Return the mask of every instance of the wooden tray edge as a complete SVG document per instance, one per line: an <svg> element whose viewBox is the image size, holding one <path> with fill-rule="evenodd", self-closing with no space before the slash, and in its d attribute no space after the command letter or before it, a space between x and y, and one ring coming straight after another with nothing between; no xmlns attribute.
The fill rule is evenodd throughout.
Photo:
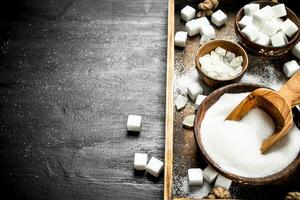
<svg viewBox="0 0 300 200"><path fill-rule="evenodd" d="M173 100L174 64L174 40L175 18L175 7L174 0L168 0L168 33L167 56L167 63L166 86L166 102L165 137L165 161L164 184L164 200L168 200L172 199L172 194L173 172L173 127L174 119L173 107L174 109Z"/></svg>

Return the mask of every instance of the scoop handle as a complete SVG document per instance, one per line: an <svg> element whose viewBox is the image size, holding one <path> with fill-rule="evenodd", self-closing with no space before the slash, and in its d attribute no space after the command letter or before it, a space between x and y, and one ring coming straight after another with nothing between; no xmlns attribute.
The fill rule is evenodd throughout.
<svg viewBox="0 0 300 200"><path fill-rule="evenodd" d="M300 104L300 71L299 71L293 75L283 86L279 91L279 94L287 101L291 108L292 107L293 107L299 104Z"/></svg>

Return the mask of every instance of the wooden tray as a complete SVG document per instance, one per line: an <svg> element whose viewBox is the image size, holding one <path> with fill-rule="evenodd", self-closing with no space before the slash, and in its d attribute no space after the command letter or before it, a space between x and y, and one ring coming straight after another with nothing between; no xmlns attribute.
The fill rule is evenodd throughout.
<svg viewBox="0 0 300 200"><path fill-rule="evenodd" d="M180 11L186 4L196 8L199 1L169 0L168 23L168 38L167 61L166 117L165 138L165 164L164 187L164 200L175 199L202 199L211 188L207 183L201 189L189 188L187 180L187 169L194 167L206 168L206 164L200 156L194 138L193 130L187 130L182 127L182 122L184 117L194 113L194 105L189 102L183 110L177 111L174 107L174 99L177 93L183 93L182 88L178 86L180 82L180 77L189 76L193 79L197 78L195 74L196 73L194 59L195 54L200 45L200 36L198 35L188 39L187 45L185 49L180 49L174 48L174 33L184 29L184 23L180 18ZM263 83L267 86L279 87L287 80L282 71L283 63L296 58L289 53L283 56L276 58L271 58L259 57L248 52L249 58L249 68L241 82ZM233 198L252 199L283 199L287 192L292 191L299 190L300 186L300 177L298 176L287 184L283 185L257 186L249 186L233 183L230 189ZM234 21L236 12L248 1L223 0L218 7L227 13L229 18L228 22L225 27L216 30L218 39L226 39L237 42L237 38L234 32ZM299 14L299 10L295 10L296 6L291 6L292 1L285 1L284 3L296 13ZM214 90L205 86L203 94L207 95Z"/></svg>

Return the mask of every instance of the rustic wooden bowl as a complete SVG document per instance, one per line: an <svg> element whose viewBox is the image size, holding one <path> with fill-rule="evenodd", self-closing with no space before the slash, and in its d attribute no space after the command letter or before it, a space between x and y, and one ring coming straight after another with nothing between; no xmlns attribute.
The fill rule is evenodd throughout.
<svg viewBox="0 0 300 200"><path fill-rule="evenodd" d="M197 71L206 84L211 87L218 87L233 83L239 81L242 77L246 70L248 66L248 57L246 51L239 45L233 42L226 40L214 40L207 43L206 43L199 48L196 54L195 59L196 67ZM236 77L232 79L222 80L215 79L208 76L204 73L203 73L201 69L201 65L199 61L199 58L205 55L210 53L213 50L217 48L217 47L221 47L236 54L236 56L241 56L243 57L243 61L242 65L243 69L241 73L239 73Z"/></svg>
<svg viewBox="0 0 300 200"><path fill-rule="evenodd" d="M204 117L208 109L215 103L216 103L221 96L226 93L234 93L251 92L256 89L262 87L262 85L241 83L236 83L220 88L216 90L206 97L199 107L198 111L197 111L195 119L194 132L196 141L202 155L205 161L214 168L221 174L236 182L238 182L243 184L256 185L279 184L286 182L295 174L300 163L300 153L298 156L292 163L280 172L263 178L250 178L239 176L229 173L225 171L212 160L206 152L202 144L201 137L201 124Z"/></svg>
<svg viewBox="0 0 300 200"><path fill-rule="evenodd" d="M236 16L235 23L235 31L238 38L242 46L248 49L252 52L259 55L263 56L274 57L282 55L286 53L299 41L300 37L300 22L296 14L293 13L290 9L286 7L287 12L287 16L283 19L289 18L292 21L297 25L299 29L297 33L295 33L293 37L289 38L289 42L286 45L278 47L264 46L255 43L248 39L248 37L241 32L241 29L238 23L242 18L245 15L242 7L238 12ZM273 6L279 4L271 1L255 1L254 3L260 4L261 8L268 5Z"/></svg>

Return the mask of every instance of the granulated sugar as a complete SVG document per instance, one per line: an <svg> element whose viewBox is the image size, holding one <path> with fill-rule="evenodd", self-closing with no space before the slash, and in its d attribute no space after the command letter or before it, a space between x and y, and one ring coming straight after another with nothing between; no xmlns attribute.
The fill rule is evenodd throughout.
<svg viewBox="0 0 300 200"><path fill-rule="evenodd" d="M273 133L274 129L274 124L271 118L263 111L257 108L251 111L240 121L224 121L227 115L231 112L234 107L238 105L241 100L246 97L248 93L243 93L239 94L224 94L207 112L201 126L201 136L204 148L208 154L220 167L226 171L240 176L253 178L269 176L282 170L296 158L300 149L300 132L294 124L292 129L283 140L278 143L265 154L261 154L260 149L263 140Z"/></svg>

